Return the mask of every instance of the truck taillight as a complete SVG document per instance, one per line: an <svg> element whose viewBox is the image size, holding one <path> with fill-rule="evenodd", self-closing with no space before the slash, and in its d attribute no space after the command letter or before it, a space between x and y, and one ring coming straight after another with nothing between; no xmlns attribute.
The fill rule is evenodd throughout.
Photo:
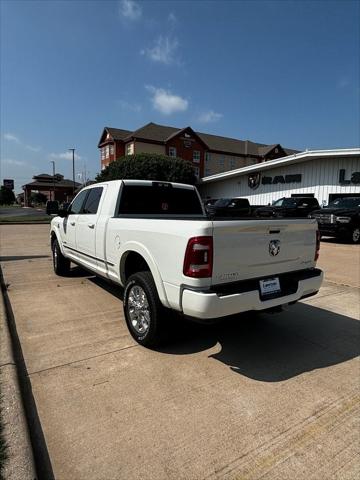
<svg viewBox="0 0 360 480"><path fill-rule="evenodd" d="M185 254L183 268L183 274L186 276L196 278L204 278L212 276L213 260L213 237L209 236L202 236L200 237L193 237L188 242Z"/></svg>
<svg viewBox="0 0 360 480"><path fill-rule="evenodd" d="M314 261L317 261L319 257L320 247L320 245L321 235L319 230L317 230L316 233L316 247Z"/></svg>

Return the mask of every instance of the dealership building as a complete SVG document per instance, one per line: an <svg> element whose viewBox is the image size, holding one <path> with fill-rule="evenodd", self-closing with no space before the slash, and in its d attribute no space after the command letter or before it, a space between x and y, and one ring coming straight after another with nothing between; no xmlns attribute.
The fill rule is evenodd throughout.
<svg viewBox="0 0 360 480"><path fill-rule="evenodd" d="M251 205L267 205L283 197L309 196L317 198L320 205L325 205L337 198L351 196L360 196L360 148L353 148L349 149L315 150L308 150L272 160L205 177L200 181L199 188L202 198L213 198L236 197L248 198Z"/></svg>

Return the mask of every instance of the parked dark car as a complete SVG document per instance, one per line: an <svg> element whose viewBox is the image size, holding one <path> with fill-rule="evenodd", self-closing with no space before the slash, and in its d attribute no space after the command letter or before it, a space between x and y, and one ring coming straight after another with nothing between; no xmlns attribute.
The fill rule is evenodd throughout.
<svg viewBox="0 0 360 480"><path fill-rule="evenodd" d="M318 222L320 233L323 236L329 236L349 240L354 243L359 244L360 242L360 197L349 197L337 199L322 209L313 211L311 214L311 218L316 218Z"/></svg>
<svg viewBox="0 0 360 480"><path fill-rule="evenodd" d="M255 215L258 217L304 217L308 217L311 212L315 210L320 208L319 204L317 199L313 197L292 197L288 198L284 197L275 202L270 206L261 207L255 210Z"/></svg>
<svg viewBox="0 0 360 480"><path fill-rule="evenodd" d="M58 201L47 201L46 206L46 214L50 215L53 214L57 214L59 210L59 205Z"/></svg>
<svg viewBox="0 0 360 480"><path fill-rule="evenodd" d="M210 206L214 205L218 199L216 198L211 198L203 201L205 209Z"/></svg>
<svg viewBox="0 0 360 480"><path fill-rule="evenodd" d="M205 206L207 212L210 216L221 217L238 217L249 216L251 209L248 199L240 198L221 198L211 205Z"/></svg>

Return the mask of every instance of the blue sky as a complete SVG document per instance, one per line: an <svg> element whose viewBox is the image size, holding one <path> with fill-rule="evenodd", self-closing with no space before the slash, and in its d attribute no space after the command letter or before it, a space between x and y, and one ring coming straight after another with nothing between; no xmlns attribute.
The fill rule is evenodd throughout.
<svg viewBox="0 0 360 480"><path fill-rule="evenodd" d="M17 192L35 173L52 173L51 159L56 162L56 170L71 179L72 171L69 148L76 148L76 172L81 173L85 165L92 179L101 168L97 144L104 125L133 130L151 121L180 127L191 125L195 130L265 143L277 143L298 149L350 147L359 145L360 61L360 2L347 0L339 1L158 1L16 1L1 0L1 178L15 178Z"/></svg>

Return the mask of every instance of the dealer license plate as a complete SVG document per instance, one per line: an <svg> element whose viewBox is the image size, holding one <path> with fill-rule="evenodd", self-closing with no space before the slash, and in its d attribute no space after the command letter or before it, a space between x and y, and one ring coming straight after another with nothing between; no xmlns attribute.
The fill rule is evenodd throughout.
<svg viewBox="0 0 360 480"><path fill-rule="evenodd" d="M273 278L270 278L262 280L260 280L260 289L261 295L268 295L280 292L281 290L278 276Z"/></svg>

